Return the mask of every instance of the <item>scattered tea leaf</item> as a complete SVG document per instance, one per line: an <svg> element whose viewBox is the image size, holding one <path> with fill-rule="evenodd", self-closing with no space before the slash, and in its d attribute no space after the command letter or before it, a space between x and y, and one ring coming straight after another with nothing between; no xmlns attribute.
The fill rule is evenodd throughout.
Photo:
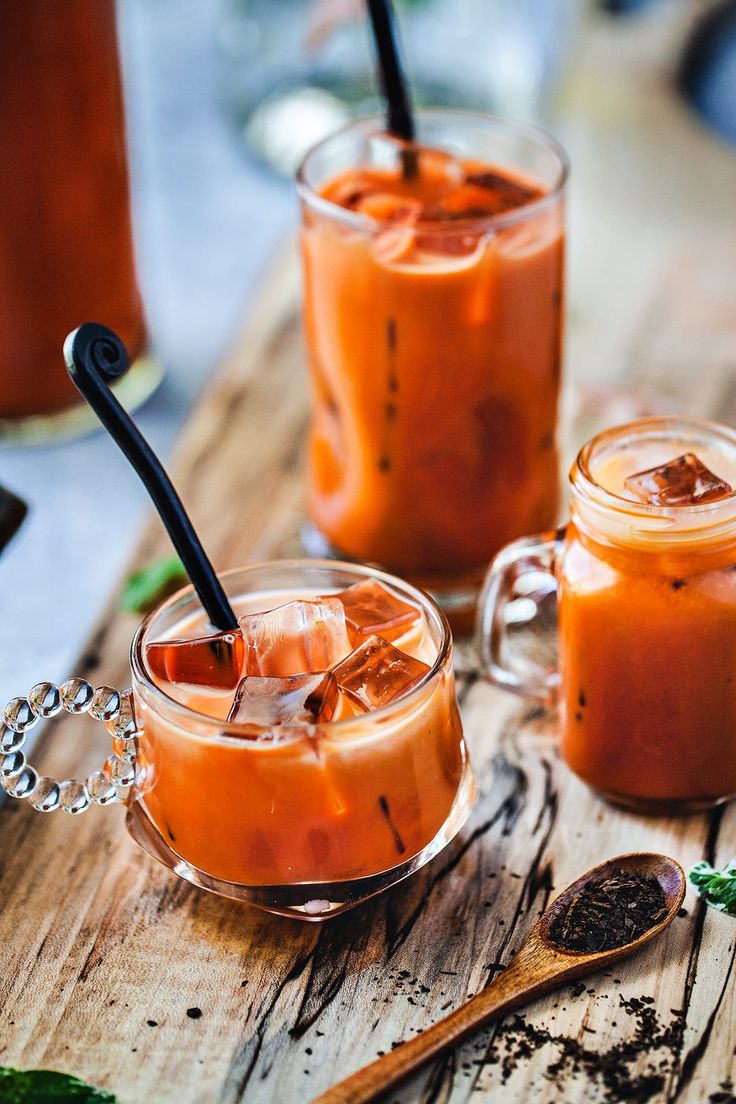
<svg viewBox="0 0 736 1104"><path fill-rule="evenodd" d="M22 1071L7 1067L0 1067L0 1104L64 1104L70 1100L79 1104L116 1104L116 1097L111 1093L87 1084L75 1077L51 1070L34 1070Z"/></svg>
<svg viewBox="0 0 736 1104"><path fill-rule="evenodd" d="M731 860L723 869L719 871L706 861L699 862L692 866L688 872L689 881L697 891L698 895L704 898L707 904L720 911L736 916L736 860Z"/></svg>
<svg viewBox="0 0 736 1104"><path fill-rule="evenodd" d="M131 574L124 583L120 598L120 605L123 610L132 613L147 613L165 598L172 594L189 580L179 557L173 556L158 560L144 568Z"/></svg>

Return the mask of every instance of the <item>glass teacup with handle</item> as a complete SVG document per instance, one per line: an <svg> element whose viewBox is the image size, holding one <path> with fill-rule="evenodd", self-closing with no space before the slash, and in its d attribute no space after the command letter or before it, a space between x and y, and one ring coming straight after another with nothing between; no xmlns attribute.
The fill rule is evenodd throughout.
<svg viewBox="0 0 736 1104"><path fill-rule="evenodd" d="M125 364L124 349L108 330L81 328L69 353L91 371L96 408L145 478L194 582L156 607L141 624L131 644L132 688L123 692L73 677L60 686L42 682L6 705L0 742L2 785L8 796L26 800L39 811L79 815L94 805L126 803L128 829L139 844L176 873L200 887L277 912L314 920L329 917L396 883L429 861L459 831L472 806L475 791L456 703L451 633L443 615L426 593L372 568L331 561L276 561L215 575L193 530L183 539L189 523L177 495L149 449L139 456L141 439L108 390L100 367ZM103 767L82 780L43 778L25 759L24 747L35 725L62 712L89 715L105 726L113 745Z"/></svg>

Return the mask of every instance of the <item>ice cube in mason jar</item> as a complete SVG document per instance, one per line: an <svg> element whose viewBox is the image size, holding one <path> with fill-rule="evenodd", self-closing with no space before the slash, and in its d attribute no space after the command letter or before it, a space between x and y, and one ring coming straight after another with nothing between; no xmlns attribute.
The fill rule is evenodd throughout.
<svg viewBox="0 0 736 1104"><path fill-rule="evenodd" d="M623 486L641 501L655 506L694 505L719 499L731 493L733 488L707 468L694 453L687 452L664 464L627 476Z"/></svg>

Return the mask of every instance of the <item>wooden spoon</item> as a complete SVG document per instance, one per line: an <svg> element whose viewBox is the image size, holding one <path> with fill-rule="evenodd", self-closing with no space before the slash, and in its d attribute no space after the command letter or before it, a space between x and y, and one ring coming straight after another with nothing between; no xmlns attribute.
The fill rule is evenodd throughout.
<svg viewBox="0 0 736 1104"><path fill-rule="evenodd" d="M682 903L686 886L685 873L676 861L658 853L634 853L611 859L590 870L566 888L547 908L508 967L483 991L418 1035L315 1098L312 1104L366 1104L379 1098L427 1062L459 1043L475 1030L564 983L596 971L636 952L655 938L671 923ZM554 920L590 879L601 879L616 869L657 877L664 894L667 913L663 919L634 941L613 949L595 952L563 951L550 941L550 927Z"/></svg>

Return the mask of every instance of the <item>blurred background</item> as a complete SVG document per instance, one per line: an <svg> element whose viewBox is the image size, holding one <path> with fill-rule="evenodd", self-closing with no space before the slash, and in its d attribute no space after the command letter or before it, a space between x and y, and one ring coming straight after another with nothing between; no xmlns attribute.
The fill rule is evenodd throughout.
<svg viewBox="0 0 736 1104"><path fill-rule="evenodd" d="M542 123L562 141L571 156L568 379L584 384L586 368L595 358L596 378L616 384L627 356L627 338L643 312L642 286L657 287L666 258L696 241L720 241L733 235L736 215L736 3L685 0L397 0L409 72L418 103L468 106ZM296 232L297 208L290 176L306 148L349 117L376 108L372 58L360 0L118 0L117 18L124 85L137 271L155 357L164 370L162 381L136 417L155 448L165 456L245 315L274 252ZM18 444L18 424L6 418L0 425L0 483L29 503L29 515L0 557L0 691L7 699L41 680L67 677L91 627L129 557L147 507L144 494L111 443L100 432L54 443ZM712 325L723 327L723 357L736 365L732 325L716 310ZM736 292L736 268L726 252L717 295ZM10 0L21 5L65 8L65 0ZM6 157L0 173L12 173L12 158ZM0 281L14 279L6 263Z"/></svg>

